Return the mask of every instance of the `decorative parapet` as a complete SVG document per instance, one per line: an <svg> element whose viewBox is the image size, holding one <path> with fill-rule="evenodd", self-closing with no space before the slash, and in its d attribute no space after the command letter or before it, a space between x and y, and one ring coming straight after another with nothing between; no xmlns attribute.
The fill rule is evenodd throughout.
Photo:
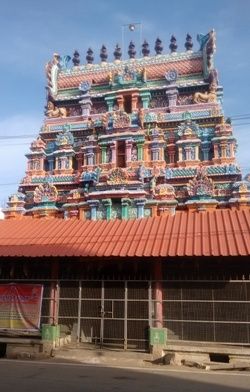
<svg viewBox="0 0 250 392"><path fill-rule="evenodd" d="M51 175L49 181L53 182L54 183L71 183L76 181L76 177L73 175ZM26 181L22 182L22 185L29 184L43 184L47 182L48 182L48 177L44 177L40 176L42 177L32 177L29 182L26 183Z"/></svg>
<svg viewBox="0 0 250 392"><path fill-rule="evenodd" d="M208 176L217 176L234 175L238 175L242 174L240 169L237 165L233 164L229 164L227 165L216 165L206 166L206 171ZM167 180L177 178L186 178L193 177L196 175L197 171L197 167L169 168L169 167L165 169L165 176Z"/></svg>
<svg viewBox="0 0 250 392"><path fill-rule="evenodd" d="M185 112L163 113L151 112L147 112L149 113L145 113L144 120L145 123L154 123L171 122L182 121L186 119L187 113ZM204 109L195 110L195 109L189 111L189 118L190 120L194 120L213 117L219 117L223 115L223 113L222 109L218 104L214 104L214 108Z"/></svg>

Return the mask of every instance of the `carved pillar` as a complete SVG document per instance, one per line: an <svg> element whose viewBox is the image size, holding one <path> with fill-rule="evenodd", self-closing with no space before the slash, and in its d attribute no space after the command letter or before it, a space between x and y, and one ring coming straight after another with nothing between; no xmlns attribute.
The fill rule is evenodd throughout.
<svg viewBox="0 0 250 392"><path fill-rule="evenodd" d="M164 145L162 144L160 145L159 154L159 158L162 162L164 159Z"/></svg>
<svg viewBox="0 0 250 392"><path fill-rule="evenodd" d="M219 158L218 144L214 144L214 158L217 159Z"/></svg>
<svg viewBox="0 0 250 392"><path fill-rule="evenodd" d="M87 165L92 166L94 165L94 155L93 148L88 148L86 152L85 153L86 160Z"/></svg>
<svg viewBox="0 0 250 392"><path fill-rule="evenodd" d="M103 199L102 202L103 204L106 208L106 219L109 220L111 219L112 213L112 200L110 199Z"/></svg>
<svg viewBox="0 0 250 392"><path fill-rule="evenodd" d="M132 112L137 110L138 108L138 101L139 93L135 93L133 94L132 95L131 105L132 103L131 107L132 105Z"/></svg>
<svg viewBox="0 0 250 392"><path fill-rule="evenodd" d="M40 169L37 169L43 171L44 169L44 158L42 157L40 157L39 162Z"/></svg>
<svg viewBox="0 0 250 392"><path fill-rule="evenodd" d="M73 166L73 156L72 155L68 157L69 167L70 170L72 170Z"/></svg>
<svg viewBox="0 0 250 392"><path fill-rule="evenodd" d="M233 159L235 156L235 146L232 142L230 145L230 154Z"/></svg>
<svg viewBox="0 0 250 392"><path fill-rule="evenodd" d="M226 145L227 144L223 143L221 145L221 158L226 158Z"/></svg>
<svg viewBox="0 0 250 392"><path fill-rule="evenodd" d="M137 209L137 217L138 219L143 218L144 218L144 208L146 201L146 199L135 199L134 201L136 205Z"/></svg>
<svg viewBox="0 0 250 392"><path fill-rule="evenodd" d="M128 162L126 163L131 162L131 158L132 146L133 143L132 140L126 140L126 162Z"/></svg>
<svg viewBox="0 0 250 392"><path fill-rule="evenodd" d="M190 146L184 146L185 155L184 160L188 160L187 161L191 160L191 153Z"/></svg>
<svg viewBox="0 0 250 392"><path fill-rule="evenodd" d="M127 198L123 198L121 199L122 213L122 219L128 219L128 207L131 201L131 200Z"/></svg>
<svg viewBox="0 0 250 392"><path fill-rule="evenodd" d="M175 163L175 145L169 145L167 149L169 159L169 163Z"/></svg>
<svg viewBox="0 0 250 392"><path fill-rule="evenodd" d="M104 163L102 164L106 163L107 157L107 145L101 145L101 163Z"/></svg>
<svg viewBox="0 0 250 392"><path fill-rule="evenodd" d="M55 170L58 170L59 166L59 159L57 156L55 159Z"/></svg>
<svg viewBox="0 0 250 392"><path fill-rule="evenodd" d="M143 109L148 109L151 96L150 92L141 92L140 95L142 101L143 107Z"/></svg>
<svg viewBox="0 0 250 392"><path fill-rule="evenodd" d="M89 116L91 111L92 106L92 102L89 94L83 96L80 102L79 103L81 107L82 111L82 116Z"/></svg>
<svg viewBox="0 0 250 392"><path fill-rule="evenodd" d="M114 164L116 164L116 144L118 143L114 142L110 145L111 151L111 162Z"/></svg>
<svg viewBox="0 0 250 392"><path fill-rule="evenodd" d="M197 144L195 147L195 160L198 161L199 159L199 147Z"/></svg>
<svg viewBox="0 0 250 392"><path fill-rule="evenodd" d="M111 112L113 111L114 101L114 96L108 96L104 98L106 99L105 100L106 102L108 107L108 111Z"/></svg>
<svg viewBox="0 0 250 392"><path fill-rule="evenodd" d="M151 154L152 152L151 159L153 161L158 161L160 158L160 149L158 144L154 143L151 146Z"/></svg>
<svg viewBox="0 0 250 392"><path fill-rule="evenodd" d="M97 200L88 200L88 203L91 209L91 220L96 220L97 218L97 209L99 205L99 201Z"/></svg>
<svg viewBox="0 0 250 392"><path fill-rule="evenodd" d="M143 155L143 161L148 162L150 160L149 157L149 147L148 142L145 142L143 146L143 150L142 155L143 153L142 157Z"/></svg>
<svg viewBox="0 0 250 392"><path fill-rule="evenodd" d="M201 145L203 158L204 161L208 161L209 159L210 143L210 142L205 141L203 142L202 143L202 147Z"/></svg>
<svg viewBox="0 0 250 392"><path fill-rule="evenodd" d="M183 155L182 146L179 146L178 149L178 155L179 159L178 159L181 163L183 160Z"/></svg>
<svg viewBox="0 0 250 392"><path fill-rule="evenodd" d="M178 90L176 86L175 85L171 85L166 88L166 93L168 100L169 107L175 107L177 103L178 94Z"/></svg>

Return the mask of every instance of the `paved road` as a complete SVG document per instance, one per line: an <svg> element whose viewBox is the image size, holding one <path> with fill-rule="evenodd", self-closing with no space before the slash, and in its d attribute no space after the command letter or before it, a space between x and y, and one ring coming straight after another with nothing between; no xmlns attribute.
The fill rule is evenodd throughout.
<svg viewBox="0 0 250 392"><path fill-rule="evenodd" d="M156 370L135 368L133 369L101 367L103 366L66 363L46 362L37 362L6 360L2 359L0 362L0 390L10 392L83 392L87 391L104 392L158 392L162 391L171 392L206 392L210 391L223 392L243 392L250 389L250 373L223 372L217 373L209 373L201 371L194 371L172 370L165 367L160 367Z"/></svg>

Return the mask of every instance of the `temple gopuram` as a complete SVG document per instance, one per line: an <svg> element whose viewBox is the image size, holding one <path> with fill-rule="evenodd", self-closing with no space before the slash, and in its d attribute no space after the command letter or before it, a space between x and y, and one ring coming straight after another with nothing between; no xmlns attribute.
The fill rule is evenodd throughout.
<svg viewBox="0 0 250 392"><path fill-rule="evenodd" d="M131 42L128 49L128 60L122 60L121 48L117 44L113 54L114 58L109 62L107 48L102 45L99 64L95 63L92 48L87 51L86 64L81 65L79 52L75 51L70 66L71 56L61 56L55 53L52 60L46 65L47 87L47 99L44 123L36 140L32 141L27 158L27 170L20 184L18 192L9 198L8 207L4 211L6 218L25 216L42 217L46 216L97 220L126 219L160 216L167 213L175 214L175 210L193 209L197 210L233 207L250 204L250 182L242 180L242 175L235 156L237 145L229 119L225 118L222 105L223 89L219 83L217 70L214 66L214 55L216 47L215 32L211 31L206 35L198 35L199 51L193 51L192 37L187 34L184 52L177 52L177 42L175 36L171 37L168 54L164 54L162 42L158 37L155 42L154 51L151 55L148 42L144 40L141 50L141 57L137 58L135 45Z"/></svg>
<svg viewBox="0 0 250 392"><path fill-rule="evenodd" d="M109 60L107 48L103 45L100 52L100 61L94 62L94 53L89 47L85 64L81 64L79 51L75 51L72 58L55 54L46 66L47 94L44 123L36 140L32 141L27 158L27 169L16 194L10 196L0 228L0 357L21 358L32 358L44 353L49 355L63 343L91 344L102 348L107 345L124 350L151 350L153 364L167 354L180 365L191 357L192 363L234 362L236 358L250 360L250 174L244 180L236 159L237 144L230 121L223 113L223 92L214 63L215 33L212 29L207 35L198 35L199 50L194 51L191 35L186 35L185 51L177 52L177 39L172 35L167 55L163 51L162 41L157 37L152 53L146 40L138 50L132 41L129 45L127 59L122 59L122 49L117 45L114 50L114 59ZM21 305L27 297L23 294L14 311L12 300L18 290L43 290L41 313Z"/></svg>

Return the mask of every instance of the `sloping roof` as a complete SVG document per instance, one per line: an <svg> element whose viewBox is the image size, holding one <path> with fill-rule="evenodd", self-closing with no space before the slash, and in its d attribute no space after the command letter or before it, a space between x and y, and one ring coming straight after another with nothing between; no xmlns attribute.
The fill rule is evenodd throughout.
<svg viewBox="0 0 250 392"><path fill-rule="evenodd" d="M191 212L181 211L172 216L168 216L133 220L91 221L52 219L38 219L26 218L19 220L8 220L0 222L0 256L50 257L71 257L75 256L92 257L145 257L190 256L237 256L250 255L250 210L235 210L226 209L204 212Z"/></svg>
<svg viewBox="0 0 250 392"><path fill-rule="evenodd" d="M158 79L164 79L166 73L174 68L178 72L179 76L182 75L198 74L202 72L203 68L203 60L201 54L197 58L197 54L188 56L184 53L184 58L180 58L179 60L172 56L164 56L157 60L154 58L150 59L146 62L140 61L139 63L137 60L133 61L133 68L138 68L138 70L146 69L147 73L147 80ZM82 72L80 67L76 70L74 67L73 72L65 72L61 71L58 75L58 89L73 88L77 88L81 82L86 81L95 80L95 84L99 84L108 83L111 72L121 71L121 67L125 65L132 65L128 62L123 62L117 66L115 63L108 64L106 68L100 65L96 65L93 67L84 66Z"/></svg>

